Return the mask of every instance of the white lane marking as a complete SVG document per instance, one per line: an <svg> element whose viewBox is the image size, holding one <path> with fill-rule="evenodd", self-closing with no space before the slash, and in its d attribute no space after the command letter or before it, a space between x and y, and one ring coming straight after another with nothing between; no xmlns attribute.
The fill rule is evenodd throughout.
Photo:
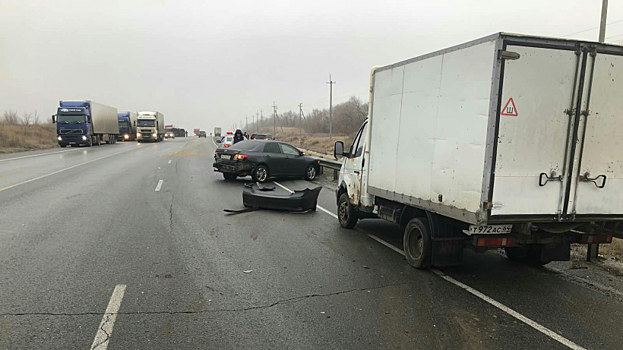
<svg viewBox="0 0 623 350"><path fill-rule="evenodd" d="M155 189L156 192L159 192L161 189L163 182L163 180L159 180L159 181Z"/></svg>
<svg viewBox="0 0 623 350"><path fill-rule="evenodd" d="M458 281L438 270L433 268L431 271L445 280L463 289L471 294L492 305L504 312L530 326L540 332L568 347L574 350L586 350L585 348L560 335L536 322L531 319L508 307L478 291ZM398 253L404 256L404 252L400 249L381 239L368 233L368 237L380 243ZM316 207L336 218L338 216L319 206ZM291 192L293 192L279 183L272 181L277 185Z"/></svg>
<svg viewBox="0 0 623 350"><path fill-rule="evenodd" d="M88 161L75 165L44 175L27 180L19 183L15 184L2 188L0 188L0 192L28 183L44 178L63 172L77 167L97 161L103 159L107 158L124 153L134 150L139 148L134 148L109 155Z"/></svg>
<svg viewBox="0 0 623 350"><path fill-rule="evenodd" d="M294 193L294 191L293 191L279 183L275 181L272 182L282 188L291 193Z"/></svg>
<svg viewBox="0 0 623 350"><path fill-rule="evenodd" d="M54 152L44 153L32 155L24 156L17 157L4 159L0 159L0 162L22 159L35 157L42 156L55 154L68 152L81 151L78 149L75 150L66 150Z"/></svg>
<svg viewBox="0 0 623 350"><path fill-rule="evenodd" d="M572 349L577 350L586 350L586 349L568 339L563 337L529 318L510 308L489 297L475 289L464 284L436 269L432 268L431 271L445 280L463 289L471 294L492 305L504 312L528 325L551 338ZM404 251L381 239L368 233L368 237L369 237L398 253L404 256Z"/></svg>
<svg viewBox="0 0 623 350"><path fill-rule="evenodd" d="M114 324L126 289L126 285L120 285L122 284L116 286L114 290L99 327L91 347L90 350L106 350L112 333Z"/></svg>
<svg viewBox="0 0 623 350"><path fill-rule="evenodd" d="M431 269L431 271L445 280L461 288L475 296L483 300L535 329L540 332L568 347L575 350L586 350L585 348L560 335L553 331L543 326L529 318L510 308L474 289L458 281L436 269Z"/></svg>
<svg viewBox="0 0 623 350"><path fill-rule="evenodd" d="M328 214L336 219L338 219L337 215L328 210L324 208L319 205L315 206L322 211ZM275 181L272 182L282 188L291 193L294 193L294 191L293 191L279 183Z"/></svg>
<svg viewBox="0 0 623 350"><path fill-rule="evenodd" d="M330 211L324 208L319 205L315 206L322 211L328 214L336 219L338 219L338 216Z"/></svg>
<svg viewBox="0 0 623 350"><path fill-rule="evenodd" d="M168 164L171 164L172 160L170 160L169 159Z"/></svg>
<svg viewBox="0 0 623 350"><path fill-rule="evenodd" d="M383 240L371 234L367 234L367 236L376 241L391 249L400 254L403 256L405 255L403 251L402 250Z"/></svg>

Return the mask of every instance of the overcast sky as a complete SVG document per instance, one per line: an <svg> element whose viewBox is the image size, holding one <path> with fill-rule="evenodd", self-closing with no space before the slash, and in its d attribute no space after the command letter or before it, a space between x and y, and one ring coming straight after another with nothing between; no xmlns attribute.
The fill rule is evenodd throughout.
<svg viewBox="0 0 623 350"><path fill-rule="evenodd" d="M342 102L354 94L366 101L370 69L375 65L384 65L502 31L559 37L582 31L570 37L594 40L598 39L598 29L592 29L599 24L601 0L444 1L314 0L272 1L268 0L228 1L93 1L89 0L63 1L0 0L0 110L36 111L47 118L56 112L59 99L89 99L125 110L157 110L165 114L165 122L189 129L196 127L209 130L218 125L227 128L262 110L265 117L271 114L273 100L281 112L289 109L298 110L297 105L302 102L304 111L329 106L329 73L337 83L334 87L334 103ZM607 41L621 44L623 40L623 1L610 1Z"/></svg>

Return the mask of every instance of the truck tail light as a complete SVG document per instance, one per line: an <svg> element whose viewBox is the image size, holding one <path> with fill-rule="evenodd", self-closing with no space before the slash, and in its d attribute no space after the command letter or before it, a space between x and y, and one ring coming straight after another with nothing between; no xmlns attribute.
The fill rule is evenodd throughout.
<svg viewBox="0 0 623 350"><path fill-rule="evenodd" d="M612 241L612 234L601 234L599 235L582 235L581 239L581 243L583 244L600 243L611 243Z"/></svg>
<svg viewBox="0 0 623 350"><path fill-rule="evenodd" d="M237 154L235 157L236 160L241 160L248 159L248 155L241 154Z"/></svg>
<svg viewBox="0 0 623 350"><path fill-rule="evenodd" d="M475 244L479 247L498 247L513 246L515 243L514 238L510 237L498 238L484 238L482 237L477 239L477 244Z"/></svg>

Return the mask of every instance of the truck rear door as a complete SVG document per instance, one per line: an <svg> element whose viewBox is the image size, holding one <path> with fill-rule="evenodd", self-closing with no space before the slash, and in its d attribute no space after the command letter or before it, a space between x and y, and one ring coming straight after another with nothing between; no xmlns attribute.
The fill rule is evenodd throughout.
<svg viewBox="0 0 623 350"><path fill-rule="evenodd" d="M499 107L498 114L499 121L495 159L491 215L559 215L565 180L562 176L566 171L566 152L568 136L572 119L568 113L573 107L577 90L582 57L573 49L534 47L505 44L504 51L520 54L520 59L503 60L501 71L501 96L498 100Z"/></svg>
<svg viewBox="0 0 623 350"><path fill-rule="evenodd" d="M507 40L503 51L519 53L520 59L505 60L501 69L501 96L499 100L497 145L493 179L491 216L556 216L560 219L573 220L576 216L605 215L623 215L623 201L619 200L623 187L623 143L617 133L623 128L623 49L610 46L582 43L575 44L547 42L536 45L522 41Z"/></svg>
<svg viewBox="0 0 623 350"><path fill-rule="evenodd" d="M623 52L601 52L597 49L592 51L588 57L587 68L587 81L585 91L586 96L583 100L581 118L578 124L576 156L574 160L574 173L568 206L570 215L590 215L594 214L611 215L623 215L623 202L620 197L623 192L623 141L620 134L623 130Z"/></svg>

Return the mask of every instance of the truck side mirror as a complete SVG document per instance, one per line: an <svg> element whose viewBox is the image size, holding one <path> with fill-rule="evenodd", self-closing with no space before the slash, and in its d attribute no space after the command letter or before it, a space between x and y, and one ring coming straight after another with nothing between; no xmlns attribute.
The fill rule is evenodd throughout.
<svg viewBox="0 0 623 350"><path fill-rule="evenodd" d="M52 119L52 123L56 123L55 116L56 118L56 115L52 115L51 117Z"/></svg>
<svg viewBox="0 0 623 350"><path fill-rule="evenodd" d="M345 156L344 151L344 143L341 141L336 141L334 145L334 158L339 159L337 158Z"/></svg>

